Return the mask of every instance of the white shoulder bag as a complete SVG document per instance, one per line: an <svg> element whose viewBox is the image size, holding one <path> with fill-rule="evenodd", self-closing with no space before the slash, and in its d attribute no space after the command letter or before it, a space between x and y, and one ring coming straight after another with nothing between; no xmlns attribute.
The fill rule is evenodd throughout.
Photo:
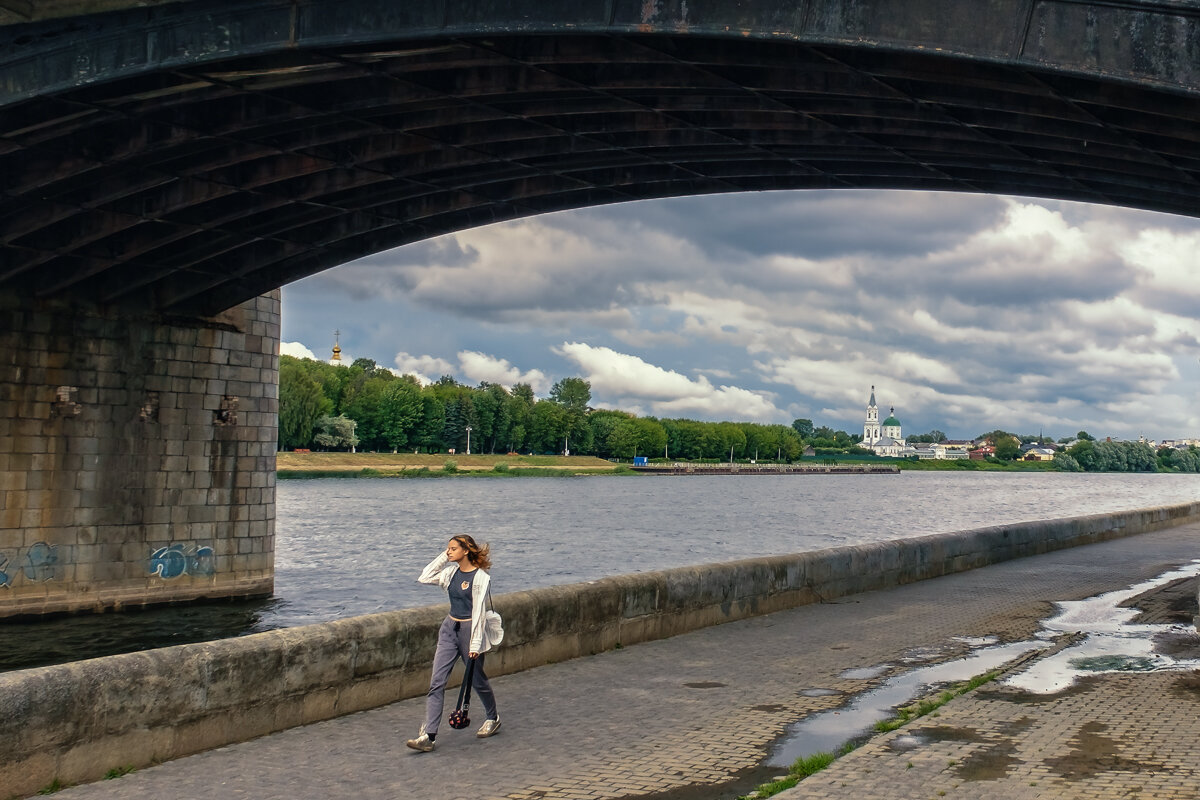
<svg viewBox="0 0 1200 800"><path fill-rule="evenodd" d="M490 607L485 612L484 619L484 638L489 649L497 646L504 640L504 634L502 618L500 614L494 610L495 609ZM488 589L487 600L490 606L490 585Z"/></svg>

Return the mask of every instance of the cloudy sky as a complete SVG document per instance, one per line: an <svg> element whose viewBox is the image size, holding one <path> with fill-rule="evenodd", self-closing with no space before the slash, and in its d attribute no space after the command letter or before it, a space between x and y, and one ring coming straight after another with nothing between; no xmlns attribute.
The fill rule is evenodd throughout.
<svg viewBox="0 0 1200 800"><path fill-rule="evenodd" d="M593 405L662 416L789 423L797 417L860 433L871 385L883 410L893 404L907 434L939 429L959 439L997 428L1062 437L1083 429L1101 437L1200 438L1200 221L1106 207L1004 197L844 190L712 196L641 202L555 214L466 231L375 255L287 286L283 291L283 352L327 357L337 328L344 353L433 379L447 373L464 383L529 381L541 397L559 377L580 376L592 381Z"/></svg>

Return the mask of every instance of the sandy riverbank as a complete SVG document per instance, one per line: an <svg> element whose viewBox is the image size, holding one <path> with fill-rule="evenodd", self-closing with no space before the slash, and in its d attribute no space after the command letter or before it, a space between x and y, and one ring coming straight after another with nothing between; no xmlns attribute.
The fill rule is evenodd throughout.
<svg viewBox="0 0 1200 800"><path fill-rule="evenodd" d="M556 474L600 474L618 472L621 467L605 460L589 456L571 457L549 456L382 453L346 453L342 452L312 453L281 452L277 454L277 470L282 477L341 475L407 475L469 473Z"/></svg>

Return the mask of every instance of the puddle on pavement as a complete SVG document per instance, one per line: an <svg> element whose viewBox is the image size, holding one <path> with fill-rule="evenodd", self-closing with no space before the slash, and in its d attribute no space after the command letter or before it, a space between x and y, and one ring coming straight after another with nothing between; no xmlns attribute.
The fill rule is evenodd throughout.
<svg viewBox="0 0 1200 800"><path fill-rule="evenodd" d="M765 763L769 767L788 767L799 758L821 752L835 752L847 742L866 737L878 721L891 717L894 709L909 703L937 687L965 680L997 668L1031 651L1051 648L1051 640L1068 633L1084 634L1078 642L1037 659L1028 667L1003 680L1004 684L1038 695L1053 694L1070 688L1079 677L1107 672L1147 672L1165 670L1200 670L1200 659L1176 658L1155 649L1155 641L1173 643L1161 649L1179 653L1197 653L1200 636L1193 626L1173 624L1134 624L1141 611L1136 607L1122 608L1121 604L1171 582L1200 575L1200 560L1131 587L1078 601L1057 601L1058 614L1044 621L1036 640L997 645L997 637L953 637L973 649L965 658L913 669L888 679L877 688L855 696L846 706L814 714L789 726ZM841 679L868 680L884 675L892 667L891 663L843 671ZM922 735L900 734L889 745L895 750L916 749L929 741ZM985 775L1002 768L1011 754L997 751L994 763L980 768ZM834 692L830 690L810 689L800 692L808 697ZM914 651L904 661L918 660L927 653ZM967 780L983 779L972 774Z"/></svg>
<svg viewBox="0 0 1200 800"><path fill-rule="evenodd" d="M1108 726L1097 721L1091 721L1084 724L1070 742L1071 751L1063 756L1045 760L1045 765L1057 773L1059 777L1069 781L1090 780L1106 772L1117 771L1129 773L1168 771L1168 764L1145 759L1133 760L1121 755L1122 747L1119 741L1104 735Z"/></svg>
<svg viewBox="0 0 1200 800"><path fill-rule="evenodd" d="M1168 637L1178 641L1200 639L1194 627L1176 624L1138 624L1133 622L1142 612L1136 607L1120 607L1123 602L1175 581L1200 575L1200 559L1185 566L1134 586L1078 601L1057 602L1058 614L1042 623L1043 630L1037 636L1047 639L1066 633L1083 633L1082 641L1038 660L1025 669L1004 680L1004 684L1035 694L1053 694L1068 688L1081 676L1115 672L1150 672L1168 670L1191 670L1200 668L1200 659L1176 658L1156 648L1156 638ZM1186 652L1195 648L1177 648L1178 652Z"/></svg>
<svg viewBox="0 0 1200 800"><path fill-rule="evenodd" d="M951 639L966 644L968 647L973 648L991 645L998 644L1000 640L998 636L989 635L987 636L974 637L968 636L956 636Z"/></svg>
<svg viewBox="0 0 1200 800"><path fill-rule="evenodd" d="M905 733L895 737L890 741L888 745L891 750L895 752L905 752L917 749L929 743L930 739L923 736Z"/></svg>
<svg viewBox="0 0 1200 800"><path fill-rule="evenodd" d="M799 694L802 696L811 698L833 696L843 694L842 692L834 689L824 688L809 688L800 691Z"/></svg>
<svg viewBox="0 0 1200 800"><path fill-rule="evenodd" d="M913 701L935 687L963 681L996 668L1028 652L1049 647L1049 642L1031 641L980 648L964 658L910 670L888 679L879 687L856 696L845 707L817 713L789 726L786 734L776 745L766 763L770 766L788 767L799 758L821 752L836 752L845 742L864 737L872 731L876 722L892 716L892 710ZM886 664L882 669L876 668L876 675L886 669ZM842 678L850 677L846 672Z"/></svg>
<svg viewBox="0 0 1200 800"><path fill-rule="evenodd" d="M936 660L946 655L948 650L947 646L935 646L914 648L908 651L901 657L900 662L904 664L924 663Z"/></svg>
<svg viewBox="0 0 1200 800"><path fill-rule="evenodd" d="M870 680L879 677L885 673L891 668L892 664L882 664L873 666L847 669L841 673L839 677L846 680Z"/></svg>

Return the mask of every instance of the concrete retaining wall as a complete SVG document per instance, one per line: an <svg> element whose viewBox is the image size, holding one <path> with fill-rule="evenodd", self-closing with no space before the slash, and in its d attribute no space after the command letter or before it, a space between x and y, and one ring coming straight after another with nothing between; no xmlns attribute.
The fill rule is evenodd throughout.
<svg viewBox="0 0 1200 800"><path fill-rule="evenodd" d="M280 299L278 290L210 318L180 318L0 294L0 617L184 601L200 598L269 595L273 585L275 465Z"/></svg>
<svg viewBox="0 0 1200 800"><path fill-rule="evenodd" d="M95 779L116 766L139 766L422 694L426 690L438 626L447 608L443 605L351 618L330 623L0 674L0 797L32 793L57 778L65 784ZM1120 513L1046 521L744 561L689 567L500 595L493 602L505 618L506 644L489 657L489 674L503 674L725 622L864 591L885 588L1011 559L1151 531L1197 519L1200 503Z"/></svg>

